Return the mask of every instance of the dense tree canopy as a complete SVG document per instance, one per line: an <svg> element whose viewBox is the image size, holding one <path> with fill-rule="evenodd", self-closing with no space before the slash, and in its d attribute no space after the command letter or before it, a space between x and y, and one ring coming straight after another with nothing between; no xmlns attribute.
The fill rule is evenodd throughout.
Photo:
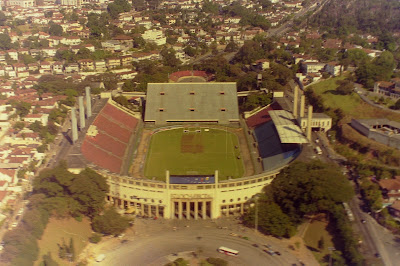
<svg viewBox="0 0 400 266"><path fill-rule="evenodd" d="M78 175L73 174L68 171L64 165L61 165L55 168L43 171L41 173L34 181L33 186L34 188L33 193L46 195L48 204L51 204L55 208L57 213L62 213L62 211L67 210L70 214L75 216L84 215L91 217L95 215L101 211L104 205L104 200L108 187L104 178L92 170L87 168Z"/></svg>
<svg viewBox="0 0 400 266"><path fill-rule="evenodd" d="M54 23L50 23L50 26L48 31L50 35L57 36L61 36L63 33L63 28L59 25Z"/></svg>
<svg viewBox="0 0 400 266"><path fill-rule="evenodd" d="M335 204L349 201L353 194L353 190L348 181L343 175L337 167L317 161L310 163L305 163L297 162L282 170L278 176L267 189L267 193L271 195L276 203L278 203L284 212L290 216L293 221L300 221L305 214L310 214L325 211L329 211Z"/></svg>
<svg viewBox="0 0 400 266"><path fill-rule="evenodd" d="M306 214L314 214L322 212L329 212L342 202L347 202L353 195L353 190L348 181L336 166L323 163L319 161L315 161L308 163L300 162L296 162L281 171L281 172L265 190L258 201L259 217L259 225L261 230L266 233L278 236L291 236L294 232L294 226L300 223ZM247 224L254 225L254 208L251 208L249 212L243 217Z"/></svg>
<svg viewBox="0 0 400 266"><path fill-rule="evenodd" d="M125 12L127 12L131 10L131 4L126 0L116 0L112 3L108 4L107 9L108 13L110 14L111 18L115 19L118 18L119 14Z"/></svg>
<svg viewBox="0 0 400 266"><path fill-rule="evenodd" d="M110 208L105 210L103 214L94 217L92 225L94 231L97 232L107 235L117 235L122 233L129 225L130 219L119 215L114 208Z"/></svg>

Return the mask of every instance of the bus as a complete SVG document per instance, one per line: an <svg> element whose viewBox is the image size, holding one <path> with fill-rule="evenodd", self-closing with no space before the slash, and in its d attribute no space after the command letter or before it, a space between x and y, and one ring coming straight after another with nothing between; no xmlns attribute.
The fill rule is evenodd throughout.
<svg viewBox="0 0 400 266"><path fill-rule="evenodd" d="M218 248L217 251L226 255L237 256L238 256L239 252L235 250L225 247L222 246Z"/></svg>

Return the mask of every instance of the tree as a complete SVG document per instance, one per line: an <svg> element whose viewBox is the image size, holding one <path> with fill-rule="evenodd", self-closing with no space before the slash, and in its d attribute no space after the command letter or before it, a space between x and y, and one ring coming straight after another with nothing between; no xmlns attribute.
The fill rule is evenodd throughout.
<svg viewBox="0 0 400 266"><path fill-rule="evenodd" d="M51 255L51 252L48 252L48 253L42 256L43 262L42 262L44 266L58 266L58 264L53 259Z"/></svg>
<svg viewBox="0 0 400 266"><path fill-rule="evenodd" d="M393 107L393 109L398 110L400 109L400 98L399 101L398 99Z"/></svg>
<svg viewBox="0 0 400 266"><path fill-rule="evenodd" d="M25 123L21 121L16 122L13 126L13 130L14 129L18 131L21 130L25 127Z"/></svg>
<svg viewBox="0 0 400 266"><path fill-rule="evenodd" d="M20 117L24 117L29 113L31 108L31 104L26 102L20 101L13 104L16 109L16 114L20 116Z"/></svg>
<svg viewBox="0 0 400 266"><path fill-rule="evenodd" d="M217 3L213 3L212 1L207 0L203 2L202 11L202 12L207 13L214 14L214 15L218 14L219 10L219 5Z"/></svg>
<svg viewBox="0 0 400 266"><path fill-rule="evenodd" d="M230 41L226 46L224 51L227 52L233 52L237 51L238 47L238 46L234 41Z"/></svg>
<svg viewBox="0 0 400 266"><path fill-rule="evenodd" d="M343 175L338 168L332 165L325 164L319 161L314 161L310 163L297 162L282 170L280 174L274 180L266 189L267 193L272 196L274 200L293 221L300 221L305 214L311 214L323 211L329 212L334 205L350 200L353 194L353 190L348 181Z"/></svg>
<svg viewBox="0 0 400 266"><path fill-rule="evenodd" d="M112 3L108 4L107 9L108 12L111 17L111 18L115 19L118 18L119 14L121 13L130 11L131 7L131 6L128 1L124 0L116 0Z"/></svg>
<svg viewBox="0 0 400 266"><path fill-rule="evenodd" d="M4 26L7 19L4 13L5 12L0 11L0 26Z"/></svg>
<svg viewBox="0 0 400 266"><path fill-rule="evenodd" d="M217 258L210 257L205 260L210 264L214 266L226 266L228 265L228 261L218 258Z"/></svg>
<svg viewBox="0 0 400 266"><path fill-rule="evenodd" d="M0 49L3 50L7 50L11 49L12 46L11 41L11 40L8 34L0 33Z"/></svg>
<svg viewBox="0 0 400 266"><path fill-rule="evenodd" d="M336 92L341 95L348 95L352 93L353 91L354 86L353 82L352 82L348 80L339 80L336 82L339 86L336 88Z"/></svg>
<svg viewBox="0 0 400 266"><path fill-rule="evenodd" d="M275 236L280 237L289 237L293 236L295 232L295 228L290 219L281 209L279 205L266 198L265 194L263 194L256 204L260 205L259 206L258 217L258 228L261 232ZM255 216L255 207L252 207L249 213L245 216L244 220L246 224L252 227L254 226Z"/></svg>
<svg viewBox="0 0 400 266"><path fill-rule="evenodd" d="M58 36L62 36L63 32L63 28L60 25L50 22L50 26L48 31L50 35Z"/></svg>
<svg viewBox="0 0 400 266"><path fill-rule="evenodd" d="M321 236L320 240L318 242L318 249L323 250L325 246L325 241L323 236Z"/></svg>
<svg viewBox="0 0 400 266"><path fill-rule="evenodd" d="M163 48L165 49L161 50L160 55L162 56L164 65L167 66L175 67L181 64L181 62L180 60L176 58L176 53L174 49L170 48Z"/></svg>
<svg viewBox="0 0 400 266"><path fill-rule="evenodd" d="M106 209L102 215L98 215L93 218L92 227L95 232L101 233L107 235L116 235L120 234L124 231L129 227L129 219L118 214L114 208L108 208L110 209Z"/></svg>
<svg viewBox="0 0 400 266"><path fill-rule="evenodd" d="M45 18L52 18L53 16L53 11L46 11L44 14Z"/></svg>

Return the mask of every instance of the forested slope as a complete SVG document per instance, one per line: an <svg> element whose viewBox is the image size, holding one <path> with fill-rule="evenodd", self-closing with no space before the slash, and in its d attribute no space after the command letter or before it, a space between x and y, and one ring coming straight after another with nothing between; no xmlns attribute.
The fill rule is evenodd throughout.
<svg viewBox="0 0 400 266"><path fill-rule="evenodd" d="M340 29L344 34L358 30L365 32L373 33L378 35L386 30L391 32L400 31L400 1L396 0L332 0L327 3L318 14L315 14L309 21L310 25L315 26Z"/></svg>

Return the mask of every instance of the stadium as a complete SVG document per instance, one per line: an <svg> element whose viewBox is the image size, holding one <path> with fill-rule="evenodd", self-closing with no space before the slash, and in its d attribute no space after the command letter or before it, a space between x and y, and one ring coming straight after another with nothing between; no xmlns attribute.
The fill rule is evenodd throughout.
<svg viewBox="0 0 400 266"><path fill-rule="evenodd" d="M143 115L132 111L118 104L111 99L106 99L81 139L76 143L80 150L80 162L94 169L107 178L110 188L107 201L134 214L149 217L163 217L167 219L211 219L243 213L250 204L254 203L253 197L272 181L283 167L296 158L301 151L301 144L308 142L300 128L294 123L295 119L291 113L281 109L278 103L257 110L246 119L240 117L238 107L238 95L235 82L199 82L201 79L192 79L193 71L187 79L177 74L181 82L159 83L149 84L143 103ZM205 74L200 75L206 81Z"/></svg>

